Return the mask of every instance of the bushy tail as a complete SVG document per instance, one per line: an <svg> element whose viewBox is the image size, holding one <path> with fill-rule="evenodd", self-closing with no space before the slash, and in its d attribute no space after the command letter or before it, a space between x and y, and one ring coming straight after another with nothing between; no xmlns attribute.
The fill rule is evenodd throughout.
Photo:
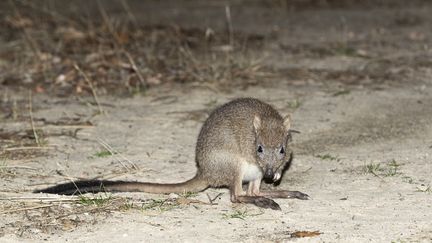
<svg viewBox="0 0 432 243"><path fill-rule="evenodd" d="M139 182L119 181L97 180L83 180L61 184L43 189L34 191L34 193L47 193L65 195L77 195L85 193L110 192L143 192L159 194L177 193L194 192L198 192L204 190L209 186L207 182L198 175L195 176L195 177L187 181L180 183L166 184Z"/></svg>

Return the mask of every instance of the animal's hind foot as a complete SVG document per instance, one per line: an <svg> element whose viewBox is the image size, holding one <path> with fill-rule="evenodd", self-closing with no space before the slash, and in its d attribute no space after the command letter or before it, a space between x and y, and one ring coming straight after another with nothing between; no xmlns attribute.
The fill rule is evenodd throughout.
<svg viewBox="0 0 432 243"><path fill-rule="evenodd" d="M233 202L244 203L253 204L259 207L263 208L267 208L275 210L281 210L280 206L273 200L272 199L261 196L237 196Z"/></svg>
<svg viewBox="0 0 432 243"><path fill-rule="evenodd" d="M285 198L294 199L307 200L311 198L306 194L298 191L296 191L278 190L276 191L262 191L260 192L260 196L272 198Z"/></svg>
<svg viewBox="0 0 432 243"><path fill-rule="evenodd" d="M264 208L269 208L275 210L281 210L280 206L273 200L269 198L261 197L256 197L255 201L254 199L254 204L259 207Z"/></svg>

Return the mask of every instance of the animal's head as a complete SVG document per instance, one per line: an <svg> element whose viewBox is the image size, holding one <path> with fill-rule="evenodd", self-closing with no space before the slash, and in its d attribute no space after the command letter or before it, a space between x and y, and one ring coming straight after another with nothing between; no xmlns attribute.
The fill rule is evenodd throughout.
<svg viewBox="0 0 432 243"><path fill-rule="evenodd" d="M255 134L255 148L257 161L263 172L265 180L275 182L279 180L288 161L290 161L291 154L291 150L289 147L289 143L291 140L291 120L288 114L284 119L277 119L273 117L262 117L256 116L254 117L253 126Z"/></svg>

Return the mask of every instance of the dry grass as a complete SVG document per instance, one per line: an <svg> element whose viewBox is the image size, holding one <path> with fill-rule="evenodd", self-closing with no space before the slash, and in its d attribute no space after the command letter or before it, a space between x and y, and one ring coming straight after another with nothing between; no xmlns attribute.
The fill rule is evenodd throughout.
<svg viewBox="0 0 432 243"><path fill-rule="evenodd" d="M352 85L365 84L381 87L383 83L413 79L413 72L424 72L421 67L430 67L430 56L422 52L412 58L385 57L382 46L393 48L412 48L403 40L389 40L373 39L365 41L348 40L344 38L332 42L294 43L280 43L278 52L283 52L287 55L297 56L320 59L330 56L346 56L368 60L368 64L360 70L325 70L309 68L286 68L282 70L274 70L264 64L257 56L262 56L267 41L277 42L274 35L245 34L239 28L235 29L229 5L225 7L226 30L201 29L167 25L146 25L138 22L125 1L118 1L116 16L107 10L104 1L97 2L98 13L92 15L70 16L59 13L57 9L44 2L40 6L28 1L11 1L10 8L0 25L4 31L0 35L7 43L0 53L0 71L0 84L13 87L31 87L37 92L49 92L59 95L82 94L92 94L96 100L98 95L115 94L131 94L142 93L153 86L173 83L199 85L214 89L230 90L234 87L242 88L258 84L262 85L276 77L296 81L301 80L311 82L335 82ZM273 1L262 6L279 8L297 5L284 1ZM314 1L306 1L305 5L319 7ZM418 52L418 43L411 51ZM329 8L339 1L328 3ZM346 25L341 30L346 34Z"/></svg>
<svg viewBox="0 0 432 243"><path fill-rule="evenodd" d="M67 231L72 230L79 225L83 223L94 223L96 219L107 217L112 211L119 210L127 201L127 199L104 197L99 197L95 196L94 198L90 197L56 197L12 198L3 198L0 210L0 214L3 218L6 214L10 222L7 223L8 227L0 229L0 234L9 233L14 233L25 238L30 237L35 232L53 233L63 231ZM19 217L24 213L25 217Z"/></svg>
<svg viewBox="0 0 432 243"><path fill-rule="evenodd" d="M191 204L209 205L207 203L184 197L161 199L135 200L135 199L120 197L115 197L109 194L86 195L76 196L54 196L46 197L37 195L34 197L22 197L0 198L0 217L6 216L11 221L7 223L7 228L0 227L0 234L12 233L25 238L30 238L34 232L41 232L51 234L72 230L82 224L94 224L99 220L108 217L114 212L135 210L151 215L158 214L184 206ZM21 217L24 213L25 217Z"/></svg>
<svg viewBox="0 0 432 243"><path fill-rule="evenodd" d="M46 135L40 130L34 130L30 129L22 131L4 131L0 128L0 158L4 158L10 160L19 160L33 158L41 156L46 154L47 150L52 149L52 147L47 147L45 137ZM37 143L35 138L35 133L38 134L39 139ZM40 146L43 145L43 147Z"/></svg>
<svg viewBox="0 0 432 243"><path fill-rule="evenodd" d="M176 26L139 26L130 12L126 3L122 1L122 6L128 19L124 20L112 18L101 3L98 4L100 16L84 19L65 16L60 17L56 10L37 6L30 2L12 1L11 10L2 26L4 35L8 35L10 46L0 53L0 57L6 61L5 73L0 76L0 83L19 86L30 86L38 92L54 91L58 94L85 93L92 94L97 100L96 89L100 94L115 93L132 93L141 92L152 86L168 83L204 83L230 85L245 85L253 84L269 75L268 70L257 61L252 61L247 48L261 46L264 37L233 32L231 26L229 34L216 32L212 30L187 29Z"/></svg>

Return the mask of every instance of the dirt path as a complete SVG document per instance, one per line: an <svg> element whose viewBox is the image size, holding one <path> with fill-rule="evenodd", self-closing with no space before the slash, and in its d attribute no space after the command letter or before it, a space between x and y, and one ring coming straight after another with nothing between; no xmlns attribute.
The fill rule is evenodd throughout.
<svg viewBox="0 0 432 243"><path fill-rule="evenodd" d="M98 114L99 110L92 97L57 98L44 94L33 95L31 116L28 107L29 97L27 92L12 92L5 87L0 90L4 115L0 119L0 129L2 152L0 159L0 242L40 241L105 242L119 241L132 242L180 241L185 242L257 242L297 241L302 242L432 242L432 70L427 29L432 26L426 10L412 7L406 9L347 10L303 11L291 13L288 19L298 19L294 28L291 22L280 23L280 37L267 43L263 53L263 63L278 70L278 74L271 82L225 91L217 87L193 84L155 87L143 94L128 98L100 96L100 106L105 114ZM301 131L294 139L295 160L278 187L285 189L299 190L310 195L313 200L277 200L283 211L262 210L250 205L232 205L226 189L211 189L195 195L165 196L140 193L101 194L92 199L87 196L68 201L63 197L49 197L31 194L31 190L76 178L103 178L163 182L177 182L195 175L194 148L198 132L209 111L233 98L246 96L256 97L270 103L283 113L292 113L294 129ZM335 13L344 15L346 27L322 29L313 27L321 20L338 27ZM341 32L354 33L348 48L338 46ZM31 149L26 141L34 141L34 131L39 134L39 147ZM294 238L297 231L320 232L305 238ZM310 39L315 35L324 38L316 42ZM358 18L367 20L357 27ZM408 23L408 27L393 24ZM32 116L34 122L33 129L30 120ZM414 40L422 34L422 40ZM209 198L215 199L210 206Z"/></svg>

